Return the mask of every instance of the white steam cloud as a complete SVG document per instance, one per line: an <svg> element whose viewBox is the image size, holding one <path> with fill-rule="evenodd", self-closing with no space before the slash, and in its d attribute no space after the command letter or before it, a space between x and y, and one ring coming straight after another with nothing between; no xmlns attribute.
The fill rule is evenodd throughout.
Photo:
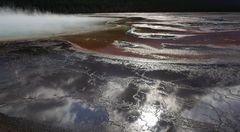
<svg viewBox="0 0 240 132"><path fill-rule="evenodd" d="M11 40L25 39L40 38L52 36L62 34L67 34L87 32L97 30L99 30L104 27L103 23L111 19L108 18L94 17L92 17L85 15L59 15L48 13L40 13L38 12L30 13L23 11L17 10L19 11L9 9L7 8L0 8L0 41Z"/></svg>

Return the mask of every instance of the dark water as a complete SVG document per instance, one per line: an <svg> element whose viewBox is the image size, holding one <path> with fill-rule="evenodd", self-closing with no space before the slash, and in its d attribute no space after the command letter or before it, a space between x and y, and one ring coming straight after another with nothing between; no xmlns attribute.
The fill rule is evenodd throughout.
<svg viewBox="0 0 240 132"><path fill-rule="evenodd" d="M65 42L57 41L49 41L34 41L5 43L1 43L0 48L0 112L6 115L0 115L0 130L5 132L8 128L13 131L91 131L102 132L125 131L132 132L139 131L152 131L156 132L161 131L197 131L201 132L210 131L240 131L240 94L240 61L235 58L236 61L214 61L210 63L181 61L182 62L138 59L123 57L116 57L82 52L75 49ZM176 47L169 45L168 48L185 48L183 47Z"/></svg>

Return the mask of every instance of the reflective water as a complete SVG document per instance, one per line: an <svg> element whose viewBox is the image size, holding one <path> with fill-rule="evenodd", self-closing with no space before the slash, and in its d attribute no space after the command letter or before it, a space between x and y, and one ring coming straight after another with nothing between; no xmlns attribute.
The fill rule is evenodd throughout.
<svg viewBox="0 0 240 132"><path fill-rule="evenodd" d="M159 47L150 44L160 41L154 39L150 41L120 38L118 39L107 37L103 39L111 40L107 46L101 50L112 46L124 52L131 52L141 56L117 55L113 53L102 54L100 50L96 49L85 48L86 50L79 49L67 42L58 40L47 40L12 42L0 42L0 112L8 116L6 117L0 116L0 123L7 126L10 124L10 128L26 128L26 130L31 130L31 125L23 125L32 123L36 128L53 131L72 131L99 131L108 132L117 131L138 132L143 131L150 132L173 131L181 132L190 131L231 131L240 131L240 117L239 113L240 101L240 54L238 46L238 40L232 45L219 45L216 43L203 44L195 43L190 44L172 43L172 38L167 40L169 43L156 43L160 45ZM169 54L160 58L158 54ZM199 55L206 55L209 57L204 57L199 59ZM162 18L153 15L148 18ZM178 55L172 58L168 55ZM9 124L3 122L11 120ZM154 56L152 57L141 57L143 56ZM22 122L16 124L13 122ZM168 30L176 30L172 28ZM205 18L198 18L201 20Z"/></svg>

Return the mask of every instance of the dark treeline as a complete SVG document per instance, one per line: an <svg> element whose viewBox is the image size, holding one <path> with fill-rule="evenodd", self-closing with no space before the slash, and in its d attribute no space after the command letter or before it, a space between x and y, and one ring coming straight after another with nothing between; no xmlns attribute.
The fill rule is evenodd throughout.
<svg viewBox="0 0 240 132"><path fill-rule="evenodd" d="M83 13L104 12L149 12L182 11L236 11L240 11L240 4L239 0L0 0L0 6L7 6L25 9L32 10L36 10L53 12L58 13Z"/></svg>

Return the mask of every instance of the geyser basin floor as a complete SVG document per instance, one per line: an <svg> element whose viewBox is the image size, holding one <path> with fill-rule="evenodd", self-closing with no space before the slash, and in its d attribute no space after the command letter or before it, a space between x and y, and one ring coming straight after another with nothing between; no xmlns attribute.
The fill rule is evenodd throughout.
<svg viewBox="0 0 240 132"><path fill-rule="evenodd" d="M221 15L221 20L217 14L208 15L196 14L168 14L139 14L127 15L134 16L110 23L110 25L117 26L114 29L94 32L78 35L59 36L48 40L5 42L0 42L0 114L0 131L18 131L27 132L31 131L76 132L88 131L103 132L123 131L132 132L147 131L151 132L168 131L195 131L199 132L226 131L240 131L239 120L240 94L240 59L238 31L239 17L231 14ZM100 14L109 17L115 16L120 17L127 16L121 14ZM62 39L63 41L51 39Z"/></svg>
<svg viewBox="0 0 240 132"><path fill-rule="evenodd" d="M240 25L239 14L229 14L221 15L222 19L218 19L219 15L215 14L180 14L171 13L167 14L162 13L156 14L138 14L126 14L125 16L133 16L131 17L125 17L123 15L121 19L107 24L105 24L115 26L115 28L102 31L96 31L84 34L60 36L55 39L66 40L72 43L76 46L80 46L84 50L88 50L94 52L120 56L129 56L141 58L146 58L160 60L197 60L224 59L228 59L232 60L239 57L240 44L240 38L238 37L240 34ZM116 16L120 17L121 14L96 14L96 16L107 17L112 17ZM206 17L199 17L204 16Z"/></svg>
<svg viewBox="0 0 240 132"><path fill-rule="evenodd" d="M44 130L58 131L60 129L63 131L150 131L170 130L183 131L187 130L200 131L206 131L239 130L240 126L238 121L240 100L239 101L240 63L214 64L163 63L160 61L144 61L140 59L135 60L127 59L118 59L109 57L97 56L80 52L72 48L71 45L60 41L28 41L30 42L9 43L1 44L0 53L1 57L0 76L1 89L0 98L0 112L9 116L0 116L0 120L3 120L1 125L0 130L5 130L9 127L15 131L20 129L24 131L31 130L29 123ZM21 119L21 123L16 123Z"/></svg>

